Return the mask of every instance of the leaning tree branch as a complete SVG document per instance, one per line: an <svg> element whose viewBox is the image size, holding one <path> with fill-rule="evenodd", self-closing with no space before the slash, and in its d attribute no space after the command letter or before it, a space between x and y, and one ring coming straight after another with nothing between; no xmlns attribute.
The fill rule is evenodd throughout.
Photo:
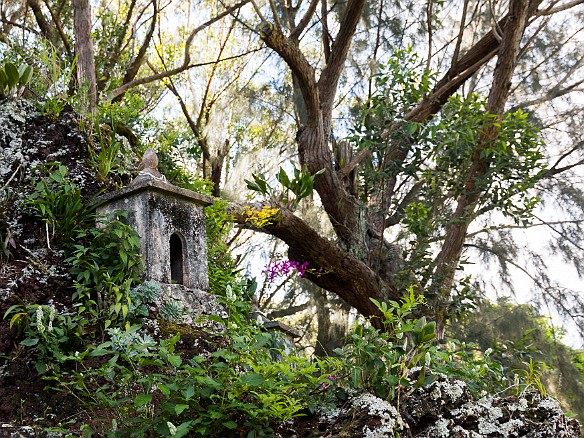
<svg viewBox="0 0 584 438"><path fill-rule="evenodd" d="M560 156L552 166L541 174L540 179L548 179L554 176L559 173L569 170L584 163L584 159L566 166L562 167L558 167L561 162L567 158L572 154L578 150L582 148L582 142L578 142L571 148Z"/></svg>
<svg viewBox="0 0 584 438"><path fill-rule="evenodd" d="M239 54L223 58L219 60L190 64L183 68L177 68L157 73L150 76L136 79L131 82L132 86L125 89L123 93L127 92L131 88L158 80L173 76L179 73L193 68L211 65L243 57L261 50L263 48L257 48L244 53ZM113 99L117 95L113 91L108 97L109 100ZM119 88L126 87L123 86Z"/></svg>
<svg viewBox="0 0 584 438"><path fill-rule="evenodd" d="M456 38L456 42L454 52L452 56L451 64L450 66L450 70L454 70L458 63L458 59L466 25L466 19L467 17L469 0L464 0L463 8L460 23L458 34Z"/></svg>
<svg viewBox="0 0 584 438"><path fill-rule="evenodd" d="M308 302L301 304L280 309L269 312L267 316L270 319L280 318L292 315L305 310L311 305L310 300Z"/></svg>
<svg viewBox="0 0 584 438"><path fill-rule="evenodd" d="M446 102L460 87L464 83L475 73L498 53L500 44L495 35L495 31L492 29L462 56L453 69L449 70L437 83L430 95L423 99L417 106L404 116L404 121L419 122L424 122L437 113ZM495 25L505 33L510 23L510 17L508 13ZM542 0L531 0L528 7L528 17L535 15L538 7ZM390 131L398 128L401 123L396 123L384 132L384 137L388 137Z"/></svg>
<svg viewBox="0 0 584 438"><path fill-rule="evenodd" d="M347 177L363 160L371 156L371 151L368 149L363 149L347 164L338 171L338 178L343 179Z"/></svg>
<svg viewBox="0 0 584 438"><path fill-rule="evenodd" d="M562 5L542 10L543 11L538 11L537 16L547 16L560 12L567 10L579 5L584 4L584 0L574 0Z"/></svg>
<svg viewBox="0 0 584 438"><path fill-rule="evenodd" d="M291 32L289 36L290 39L297 39L307 26L314 15L317 6L320 0L311 0L308 8L306 12L298 24ZM321 0L324 1L326 0Z"/></svg>
<svg viewBox="0 0 584 438"><path fill-rule="evenodd" d="M320 101L314 70L303 54L300 49L287 38L283 34L280 30L276 29L269 23L266 22L261 25L260 34L266 45L280 55L286 63L297 81L304 100L305 102L309 120L313 120L315 124L321 119L320 110Z"/></svg>
<svg viewBox="0 0 584 438"><path fill-rule="evenodd" d="M27 2L30 7L32 11L38 26L44 38L56 46L55 42L56 43L53 30L42 11L42 7L39 0L28 0Z"/></svg>
<svg viewBox="0 0 584 438"><path fill-rule="evenodd" d="M59 18L52 8L49 3L45 0L44 3L48 10L51 17L52 21L55 26L60 37L68 57L72 61L74 57L69 41L63 29L62 25L59 21Z"/></svg>
<svg viewBox="0 0 584 438"><path fill-rule="evenodd" d="M202 24L193 30L185 42L185 49L183 62L179 67L146 77L135 79L113 90L108 96L108 100L112 100L125 93L130 89L140 85L153 82L164 78L172 76L197 66L207 65L212 63L191 64L191 60L190 49L195 36L201 31L235 11L239 9L251 1L252 0L241 0L241 1L232 6L227 8L226 10Z"/></svg>
<svg viewBox="0 0 584 438"><path fill-rule="evenodd" d="M467 238L473 237L483 233L489 233L493 231L501 230L516 229L527 229L536 227L553 225L574 224L579 224L584 223L584 220L564 220L566 221L561 221L541 222L524 225L519 225L505 224L490 226L477 231L472 233L467 233Z"/></svg>
<svg viewBox="0 0 584 438"><path fill-rule="evenodd" d="M399 299L400 293L396 290L391 290L387 284L381 284L377 275L369 266L344 251L334 242L323 237L307 223L293 214L289 209L281 208L278 217L272 224L254 230L269 234L285 242L289 247L289 254L290 259L309 263L305 277L318 286L336 294L349 304L354 307L364 316L379 316L379 311L368 298L372 297L379 300ZM243 205L237 204L231 204L228 209L228 213L232 215L235 221L245 226L251 225L246 220L246 216L242 214Z"/></svg>
<svg viewBox="0 0 584 438"><path fill-rule="evenodd" d="M330 55L327 63L323 70L318 82L324 121L330 119L332 112L334 100L340 76L344 67L345 61L358 23L360 19L365 0L349 0L347 4L345 12L340 25L340 29L331 47Z"/></svg>
<svg viewBox="0 0 584 438"><path fill-rule="evenodd" d="M534 217L544 224L553 231L564 239L568 241L570 243L575 247L582 251L584 251L584 247L580 246L580 245L568 236L567 236L563 233L557 229L555 227L551 222L547 222L537 216L534 215Z"/></svg>
<svg viewBox="0 0 584 438"><path fill-rule="evenodd" d="M152 0L153 11L150 26L135 58L126 72L124 76L122 84L126 84L132 81L136 76L140 68L144 62L144 59L153 37L156 27L158 11L158 4L157 0ZM117 99L121 98L123 95L118 95Z"/></svg>
<svg viewBox="0 0 584 438"><path fill-rule="evenodd" d="M477 180L488 172L489 166L489 156L483 153L498 136L498 127L491 121L487 121L480 136L479 141L473 153L472 163L468 172L462 193L459 197L452 221L448 228L440 251L435 260L434 280L432 286L436 293L443 297L442 303L436 310L437 330L438 336L443 336L444 324L447 312L448 301L469 225L474 217L473 213L480 199L483 190L477 185ZM508 20L503 32L491 88L487 101L486 109L488 113L497 115L497 121L501 120L508 97L521 39L523 35L529 15L528 6L524 0L511 0L509 4Z"/></svg>

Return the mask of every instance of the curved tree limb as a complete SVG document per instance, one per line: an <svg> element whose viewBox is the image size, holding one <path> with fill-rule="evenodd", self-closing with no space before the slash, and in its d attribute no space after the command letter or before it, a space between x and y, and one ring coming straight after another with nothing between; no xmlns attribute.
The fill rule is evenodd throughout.
<svg viewBox="0 0 584 438"><path fill-rule="evenodd" d="M442 308L436 309L438 336L443 336L444 325L447 309L447 304L469 225L474 218L473 214L482 193L477 184L477 180L488 171L489 163L488 156L484 156L483 151L498 137L498 127L490 120L485 125L484 130L474 151L471 166L467 176L463 192L459 198L452 222L448 228L440 251L435 260L434 282L432 286L436 293L444 297ZM529 14L527 1L523 0L510 0L509 11L493 76L492 86L487 101L486 112L497 115L497 122L502 119L509 92L519 50L521 38L524 32Z"/></svg>
<svg viewBox="0 0 584 438"><path fill-rule="evenodd" d="M242 7L252 0L242 0L237 3L194 29L190 34L185 43L185 49L183 61L181 65L173 69L146 77L139 78L122 85L111 92L108 96L107 100L112 100L121 95L125 94L128 90L137 86L152 82L178 74L200 64L192 65L191 60L190 51L193 40L197 33Z"/></svg>
<svg viewBox="0 0 584 438"><path fill-rule="evenodd" d="M319 0L311 0L308 8L306 12L298 24L291 32L289 36L290 39L297 39L304 30L309 23L313 16L316 10Z"/></svg>
<svg viewBox="0 0 584 438"><path fill-rule="evenodd" d="M128 32L130 21L136 4L136 0L131 0L130 4L122 26L122 31L117 36L113 48L109 54L104 64L100 79L98 81L97 86L99 91L103 90L107 82L109 81L113 67L116 63L121 55L123 42Z"/></svg>
<svg viewBox="0 0 584 438"><path fill-rule="evenodd" d="M158 15L158 4L157 0L152 0L153 11L150 26L140 47L138 53L132 62L125 74L123 79L122 84L126 84L132 81L136 76L140 68L144 62L144 59L153 37L156 27ZM119 95L114 101L120 99L123 95Z"/></svg>
<svg viewBox="0 0 584 438"><path fill-rule="evenodd" d="M42 7L39 0L26 0L31 9L41 33L46 40L50 42L56 47L57 47L55 35L53 30L48 21L44 15L42 11Z"/></svg>
<svg viewBox="0 0 584 438"><path fill-rule="evenodd" d="M257 230L274 236L289 245L289 259L310 263L304 277L315 284L337 295L365 316L379 316L379 311L370 300L371 296L381 301L389 299L399 299L399 291L392 290L385 284L381 284L378 275L367 265L339 248L337 244L323 237L305 222L296 216L289 210L282 208L277 219L274 223ZM227 211L234 216L236 222L245 225L246 217L241 214L242 206L233 203Z"/></svg>
<svg viewBox="0 0 584 438"><path fill-rule="evenodd" d="M57 15L52 8L49 3L45 0L44 3L48 10L51 16L52 21L57 30L66 52L69 59L71 62L74 58L74 56L67 36L65 33Z"/></svg>

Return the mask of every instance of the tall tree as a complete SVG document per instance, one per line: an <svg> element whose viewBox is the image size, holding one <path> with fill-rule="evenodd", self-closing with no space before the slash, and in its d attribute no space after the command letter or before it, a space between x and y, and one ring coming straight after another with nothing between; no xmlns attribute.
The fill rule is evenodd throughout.
<svg viewBox="0 0 584 438"><path fill-rule="evenodd" d="M423 291L441 325L455 306L456 274L470 245L497 258L503 267L519 261L501 250L503 241L494 242L498 230L505 233L510 226L541 225L562 236L554 244L557 250L584 256L576 237L581 225L582 192L566 176L575 178L582 163L582 144L577 139L583 116L577 102L569 105L571 95L582 90L582 54L576 42L582 33L582 0L473 0L427 3L351 0L346 2L270 0L264 3L246 0L226 5L202 0L191 5L200 12L197 23L172 22L182 39L181 45L167 44L164 14L177 4L138 0L118 3L111 9L96 7L95 55L96 85L102 101L122 101L135 95L157 102L162 94L159 80L184 101L182 112L199 142L204 139L202 120L209 114L207 104L189 107L185 72L203 66L213 69L233 57L248 56L246 50L208 60L195 48L202 31L220 23L239 35L248 30L259 36L268 49L244 65L246 72L264 69L247 87L237 86L237 92L250 98L275 126L293 119L297 126L294 162L314 176L314 187L334 235L333 240L287 203L274 203L281 211L276 219L261 229L289 245L289 258L310 263L307 279L335 294L365 315L378 314L371 300L399 299L408 285ZM0 0L0 21L5 32L0 41L25 54L30 44L42 40L54 46L59 58L73 60L73 11L66 2L28 1L26 9L12 0ZM561 194L570 219L533 219L538 196L545 199L545 191ZM201 144L204 175L218 181L225 166L233 164L234 157L226 157L225 138L216 144L215 156ZM288 119L286 103L272 110L256 103L265 97L292 101L294 109ZM544 140L552 129L561 130L544 149L527 121L540 126ZM348 114L357 117L351 143L340 141L348 133ZM230 138L229 153L240 159L246 150ZM420 63L404 50L410 42L425 56ZM556 289L554 298L561 306L564 297L577 300L577 294ZM517 222L512 225L489 222L497 212ZM552 282L538 274L533 277L548 292ZM240 134L251 117L242 114L238 126ZM218 91L230 78L215 76ZM282 150L291 151L286 138L281 136ZM542 266L544 257L532 253L533 259ZM548 169L540 168L545 157ZM219 49L227 40L217 40Z"/></svg>
<svg viewBox="0 0 584 438"><path fill-rule="evenodd" d="M377 310L369 298L380 300L397 299L402 295L405 285L396 280L403 265L400 261L402 249L387 241L388 229L404 220L404 213L417 199L424 181L420 179L402 199L397 199L401 173L390 171L403 165L414 154L418 138L413 134L421 126L428 126L441 111L446 103L478 74L490 70L490 80L480 79L491 90L484 111L485 119L480 136L474 145L470 167L462 186L455 199L458 206L447 219L444 235L437 236L433 244L442 243L433 260L427 260L432 272L429 278L408 278L410 282L426 290L437 318L442 327L449 304L453 281L470 225L481 214L494 209L494 204L477 211L478 202L484 199L490 184L477 185L477 179L493 174L489 164L495 154L490 146L497 140L518 58L529 55L535 36L545 28L549 17L579 6L581 2L510 1L501 17L492 16L490 29L468 48L464 49L466 22L461 23L448 69L429 92L421 93L415 102L392 120L386 120L380 140L384 145L381 154L372 157L369 148L364 148L337 172L330 142L333 113L343 70L364 6L362 0L349 0L343 7L335 26L337 34L331 35L327 19L328 8L325 4L313 25L320 26L322 54L314 64L301 48L298 38L319 8L313 1L299 22L285 29L283 17L294 15L298 5L270 3L269 11L258 11L261 21L259 32L266 45L281 57L291 71L295 88L298 94L297 112L302 115L297 137L299 163L313 174L325 170L315 178L314 186L338 239L334 243L320 235L307 223L284 207L278 222L264 227L264 231L288 243L290 258L309 262L312 268L306 275L314 283L338 295L365 315L377 315ZM346 188L343 179L354 169L367 163L378 171L387 175L365 200L357 197ZM395 142L395 135L405 128L410 126L414 132ZM468 1L461 14L465 20L468 13ZM489 63L495 57L498 61L493 68ZM522 39L528 28L532 34ZM482 2L475 2L476 9Z"/></svg>
<svg viewBox="0 0 584 438"><path fill-rule="evenodd" d="M97 106L97 90L96 73L94 57L94 47L92 35L92 23L91 6L88 0L74 0L73 4L74 14L75 46L75 52L77 56L77 78L80 85L87 87L88 107L88 112L95 113Z"/></svg>

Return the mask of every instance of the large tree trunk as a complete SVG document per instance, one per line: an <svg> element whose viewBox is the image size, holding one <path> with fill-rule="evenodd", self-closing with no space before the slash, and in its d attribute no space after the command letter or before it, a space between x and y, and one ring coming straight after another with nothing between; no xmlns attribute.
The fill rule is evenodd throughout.
<svg viewBox="0 0 584 438"><path fill-rule="evenodd" d="M88 99L86 111L91 113L95 113L97 106L97 96L96 75L93 45L93 41L91 33L92 29L91 8L89 0L73 0L74 14L75 50L77 57L77 78L80 87L87 87L87 97Z"/></svg>
<svg viewBox="0 0 584 438"><path fill-rule="evenodd" d="M506 27L502 37L501 45L486 108L487 112L497 116L495 120L489 118L485 125L473 155L471 168L467 176L463 192L458 201L457 206L440 252L436 260L435 277L433 287L435 292L441 299L437 300L438 307L436 308L437 332L441 337L444 333L444 324L447 313L448 298L454 281L456 271L469 225L474 220L474 212L482 194L481 189L477 181L488 172L490 155L483 152L498 138L498 125L502 120L505 106L511 85L511 81L515 67L521 39L524 32L528 16L528 0L512 0L510 4Z"/></svg>

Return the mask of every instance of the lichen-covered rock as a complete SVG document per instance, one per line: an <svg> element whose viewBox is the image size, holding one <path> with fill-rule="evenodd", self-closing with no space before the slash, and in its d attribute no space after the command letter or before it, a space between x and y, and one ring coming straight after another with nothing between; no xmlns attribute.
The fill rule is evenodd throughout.
<svg viewBox="0 0 584 438"><path fill-rule="evenodd" d="M448 412L453 410L472 400L473 398L465 383L454 379L449 380L444 377L441 377L429 385L418 388L408 397L402 407L401 412L403 417L407 422L411 430L419 430L425 427L425 425L432 424L438 420L443 412Z"/></svg>
<svg viewBox="0 0 584 438"><path fill-rule="evenodd" d="M367 393L351 397L337 408L322 408L318 413L290 421L278 428L279 436L287 438L317 437L378 438L386 437L429 438L485 438L489 437L580 438L580 426L577 420L566 417L557 401L549 397L542 397L534 391L511 397L484 397L476 401L464 382L441 375L435 382L416 389L400 402L398 411L394 405Z"/></svg>
<svg viewBox="0 0 584 438"><path fill-rule="evenodd" d="M556 400L549 397L543 398L535 391L512 397L485 397L475 401L463 382L457 380L440 377L435 383L417 389L402 405L401 413L408 426L410 436L421 438L480 437L524 437L557 438L580 437L580 428L577 420L566 417Z"/></svg>
<svg viewBox="0 0 584 438"><path fill-rule="evenodd" d="M17 426L9 424L0 424L0 437L13 438L59 438L65 436L64 434L56 432L48 432L28 426Z"/></svg>
<svg viewBox="0 0 584 438"><path fill-rule="evenodd" d="M372 438L395 437L404 429L404 424L396 408L388 402L369 393L364 393L349 398L343 405L336 409L323 408L318 413L308 417L299 417L279 427L279 436L292 438L311 437L325 437L352 438L357 437Z"/></svg>

